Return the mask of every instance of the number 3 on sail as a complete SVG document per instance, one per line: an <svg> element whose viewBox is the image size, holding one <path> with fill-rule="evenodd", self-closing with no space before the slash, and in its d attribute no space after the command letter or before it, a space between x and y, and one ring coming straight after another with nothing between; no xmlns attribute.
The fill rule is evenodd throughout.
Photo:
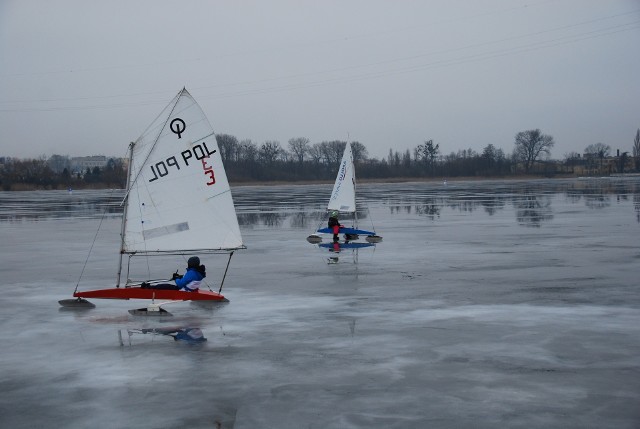
<svg viewBox="0 0 640 429"><path fill-rule="evenodd" d="M244 248L230 189L213 129L201 108L184 88L136 141L130 144L129 169L122 221L120 259L115 288L84 291L74 291L74 298L154 299L179 301L193 300L221 301L226 299L221 295L222 283L218 292L202 291L167 290L141 287L142 281L127 281L122 288L120 283L123 273L123 257L162 255L186 255L214 253L229 253L229 259L235 250ZM129 279L130 260L124 278ZM62 300L61 305L70 304L73 300ZM144 279L145 287L152 281Z"/></svg>
<svg viewBox="0 0 640 429"><path fill-rule="evenodd" d="M208 187L215 184L215 177L214 172L212 167L207 164L206 159L202 159L202 163L205 175L209 178L209 181L206 183Z"/></svg>

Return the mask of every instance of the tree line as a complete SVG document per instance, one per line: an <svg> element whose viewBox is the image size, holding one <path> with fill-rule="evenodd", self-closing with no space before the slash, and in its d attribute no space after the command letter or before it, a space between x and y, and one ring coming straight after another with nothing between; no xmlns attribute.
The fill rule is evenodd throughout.
<svg viewBox="0 0 640 429"><path fill-rule="evenodd" d="M492 144L488 144L479 152L469 148L443 155L439 144L430 139L413 148L402 151L390 149L387 156L381 159L369 156L366 146L358 141L350 141L358 179L406 179L472 177L498 177L532 175L554 176L576 174L577 171L597 174L634 171L640 170L640 128L636 134L631 157L627 151L617 155L614 164L611 163L611 147L602 143L587 145L583 155L575 153L566 154L563 161L550 160L551 150L555 144L553 137L535 129L520 132L515 135L513 152L509 155ZM306 137L292 137L284 148L278 141L266 141L260 145L248 139L240 140L231 134L220 134L215 136L230 183L279 181L286 182L313 181L333 181L347 141L337 140L313 143ZM89 168L82 172L71 173L68 168L60 169L60 155L55 155L48 159L12 160L0 159L0 186L5 190L28 188L47 189L98 187L124 187L126 183L126 164L120 159L109 159L106 166Z"/></svg>
<svg viewBox="0 0 640 429"><path fill-rule="evenodd" d="M0 159L0 186L3 191L41 189L60 189L111 188L125 188L127 172L122 159L110 158L104 167L87 168L80 172L73 172L67 167L60 170L55 168L52 164L52 158L60 156L56 155L48 159L43 157L38 159Z"/></svg>

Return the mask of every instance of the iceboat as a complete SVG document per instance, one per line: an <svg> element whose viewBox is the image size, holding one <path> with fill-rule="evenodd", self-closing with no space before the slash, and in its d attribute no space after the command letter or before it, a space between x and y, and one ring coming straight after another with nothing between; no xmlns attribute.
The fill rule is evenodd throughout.
<svg viewBox="0 0 640 429"><path fill-rule="evenodd" d="M227 301L221 292L233 252L244 246L228 181L213 129L203 111L187 90L183 88L137 140L129 145L129 166L121 230L121 246L115 287L90 290L74 290L73 299L59 301L61 305L82 307L93 306L85 298L110 299L134 299L153 300L148 311L161 312L160 305L154 301ZM228 254L228 259L219 290L178 291L149 288L154 283L167 283L172 280L133 282L129 280L129 269L134 256L176 255L184 257L208 254ZM123 260L129 258L124 276L127 280L123 282Z"/></svg>
<svg viewBox="0 0 640 429"><path fill-rule="evenodd" d="M375 230L373 231L358 228L358 222L356 204L356 182L355 169L351 144L347 142L338 171L337 175L327 208L327 213L335 212L347 214L353 222L352 226L347 226L341 225L339 229L339 234L343 234L346 241L358 240L361 236L365 236L365 240L370 243L376 243L381 241L382 237L376 234ZM307 241L316 244L322 241L322 234L329 234L333 235L333 228L326 227L319 228L312 234L307 237Z"/></svg>

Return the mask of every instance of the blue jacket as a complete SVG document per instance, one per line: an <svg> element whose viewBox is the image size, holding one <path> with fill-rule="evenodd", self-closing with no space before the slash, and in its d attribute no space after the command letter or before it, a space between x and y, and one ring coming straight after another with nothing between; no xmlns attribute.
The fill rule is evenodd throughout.
<svg viewBox="0 0 640 429"><path fill-rule="evenodd" d="M197 269L193 268L188 268L182 278L175 279L176 284L180 289L184 289L187 291L193 291L199 289L201 282L204 277Z"/></svg>

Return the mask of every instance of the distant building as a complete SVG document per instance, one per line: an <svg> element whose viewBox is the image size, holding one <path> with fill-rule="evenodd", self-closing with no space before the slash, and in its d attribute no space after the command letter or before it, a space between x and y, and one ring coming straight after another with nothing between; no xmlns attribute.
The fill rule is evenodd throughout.
<svg viewBox="0 0 640 429"><path fill-rule="evenodd" d="M53 155L47 160L47 164L52 171L56 173L62 173L66 168L70 173L71 169L71 162L68 156L57 155Z"/></svg>
<svg viewBox="0 0 640 429"><path fill-rule="evenodd" d="M73 157L71 159L71 168L73 172L78 172L83 173L88 169L92 169L96 167L101 169L105 167L110 159L105 156L101 155L95 155L97 156Z"/></svg>

